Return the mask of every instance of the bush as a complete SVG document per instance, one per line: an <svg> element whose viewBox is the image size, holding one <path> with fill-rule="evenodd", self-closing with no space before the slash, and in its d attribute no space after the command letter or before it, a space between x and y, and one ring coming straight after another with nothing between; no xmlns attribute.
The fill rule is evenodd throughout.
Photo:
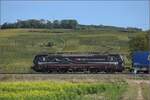
<svg viewBox="0 0 150 100"><path fill-rule="evenodd" d="M54 43L52 42L48 42L46 46L49 47L55 46L54 45Z"/></svg>
<svg viewBox="0 0 150 100"><path fill-rule="evenodd" d="M135 51L148 51L149 49L149 38L148 34L143 34L145 33L141 34L140 34L135 37L132 38L129 42L129 48L131 53Z"/></svg>

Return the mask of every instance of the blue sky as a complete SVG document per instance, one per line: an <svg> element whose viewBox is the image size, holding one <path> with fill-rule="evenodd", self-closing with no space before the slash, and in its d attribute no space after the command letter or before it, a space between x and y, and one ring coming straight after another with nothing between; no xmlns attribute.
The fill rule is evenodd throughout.
<svg viewBox="0 0 150 100"><path fill-rule="evenodd" d="M23 19L21 20L30 19L46 19L51 20L60 19L76 19L78 20L80 24L92 24L101 25L99 24L126 27L136 27L141 28L145 30L149 29L150 13L149 9L150 5L149 6L150 1L148 0L135 0L129 1L131 0L123 1L113 1L91 1L62 1L44 1L40 0L30 1L19 1L1 0L1 24L5 22L14 22L18 19Z"/></svg>

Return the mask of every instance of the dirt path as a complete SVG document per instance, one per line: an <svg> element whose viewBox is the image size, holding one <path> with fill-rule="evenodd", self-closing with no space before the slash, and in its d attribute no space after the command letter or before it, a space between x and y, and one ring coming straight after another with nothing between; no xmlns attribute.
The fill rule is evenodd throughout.
<svg viewBox="0 0 150 100"><path fill-rule="evenodd" d="M142 95L142 90L140 84L138 84L138 91L137 100L144 100L143 96Z"/></svg>
<svg viewBox="0 0 150 100"><path fill-rule="evenodd" d="M144 100L144 98L142 94L142 85L143 83L150 84L150 80L127 80L127 81L129 85L128 89L127 90L124 95L122 100Z"/></svg>
<svg viewBox="0 0 150 100"><path fill-rule="evenodd" d="M134 81L137 85L138 83L138 91L137 100L144 100L142 93L142 90L141 87L142 89L141 84L143 83L150 84L150 80L145 81L147 80L136 80Z"/></svg>

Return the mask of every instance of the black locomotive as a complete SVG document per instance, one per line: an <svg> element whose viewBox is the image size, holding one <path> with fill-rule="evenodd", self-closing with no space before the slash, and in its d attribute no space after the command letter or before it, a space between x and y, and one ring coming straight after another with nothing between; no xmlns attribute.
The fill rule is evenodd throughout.
<svg viewBox="0 0 150 100"><path fill-rule="evenodd" d="M36 55L33 61L34 64L32 68L36 71L41 72L55 72L59 73L76 72L88 72L92 73L103 72L122 72L124 69L124 62L122 56L118 54L51 54L45 53L47 54L40 54Z"/></svg>

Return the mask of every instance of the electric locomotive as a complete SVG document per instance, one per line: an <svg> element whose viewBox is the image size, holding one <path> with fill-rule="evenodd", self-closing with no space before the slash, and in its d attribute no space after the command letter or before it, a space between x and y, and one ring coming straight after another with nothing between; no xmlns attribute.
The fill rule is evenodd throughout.
<svg viewBox="0 0 150 100"><path fill-rule="evenodd" d="M92 73L105 72L107 73L112 72L122 72L124 69L124 62L123 57L119 54L93 54L95 53L89 54L81 54L77 53L72 54L66 53L59 53L55 54L45 53L44 54L40 54L36 55L33 61L33 65L34 64L32 68L36 71L41 72L50 72L48 73L55 72L59 73L76 72L88 72Z"/></svg>

